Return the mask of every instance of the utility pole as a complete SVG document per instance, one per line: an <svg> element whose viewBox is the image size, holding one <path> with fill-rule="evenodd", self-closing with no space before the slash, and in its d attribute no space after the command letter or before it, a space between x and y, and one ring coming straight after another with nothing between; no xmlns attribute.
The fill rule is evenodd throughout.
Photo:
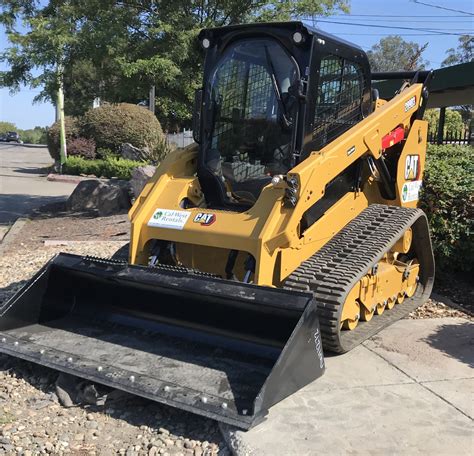
<svg viewBox="0 0 474 456"><path fill-rule="evenodd" d="M57 69L57 80L58 84L57 103L57 111L59 111L60 133L60 169L62 173L62 167L66 161L67 157L66 134L65 129L64 106L63 76L63 69L61 64L58 64Z"/></svg>
<svg viewBox="0 0 474 456"><path fill-rule="evenodd" d="M154 115L155 113L155 85L151 86L149 93L149 109Z"/></svg>

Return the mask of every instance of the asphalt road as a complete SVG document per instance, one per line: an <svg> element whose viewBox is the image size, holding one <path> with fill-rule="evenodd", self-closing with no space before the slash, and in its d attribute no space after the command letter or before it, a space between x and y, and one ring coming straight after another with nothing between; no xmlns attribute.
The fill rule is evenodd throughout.
<svg viewBox="0 0 474 456"><path fill-rule="evenodd" d="M53 162L46 147L0 143L0 225L8 225L14 222L18 217L27 217L34 209L49 203L65 200L74 189L75 184L52 182L46 181L47 169Z"/></svg>

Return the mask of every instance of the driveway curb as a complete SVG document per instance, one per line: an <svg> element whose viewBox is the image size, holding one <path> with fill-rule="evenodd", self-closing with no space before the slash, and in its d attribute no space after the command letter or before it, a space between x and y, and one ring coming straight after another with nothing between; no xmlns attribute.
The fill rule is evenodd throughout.
<svg viewBox="0 0 474 456"><path fill-rule="evenodd" d="M54 174L52 173L47 176L47 180L49 181L56 182L68 183L77 184L83 181L84 180L89 180L94 178L88 177L76 176L70 175L66 175Z"/></svg>
<svg viewBox="0 0 474 456"><path fill-rule="evenodd" d="M0 255L5 251L7 246L12 243L14 239L19 233L23 227L30 220L27 218L18 218L13 224L4 236L0 244Z"/></svg>

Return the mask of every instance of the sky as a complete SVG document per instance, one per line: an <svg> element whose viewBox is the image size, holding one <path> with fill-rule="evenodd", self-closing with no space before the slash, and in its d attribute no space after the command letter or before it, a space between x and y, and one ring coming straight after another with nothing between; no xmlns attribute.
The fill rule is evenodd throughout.
<svg viewBox="0 0 474 456"><path fill-rule="evenodd" d="M430 62L431 69L439 68L446 55L446 49L456 48L458 43L458 34L473 34L474 22L474 0L417 0L417 4L414 0L350 0L350 15L336 14L316 21L315 25L323 30L360 46L367 51L382 38L391 34L401 35L405 40L421 44L430 43L422 56ZM39 93L39 89L31 89L24 87L12 97L7 89L0 89L0 121L13 122L18 128L25 129L37 126L47 126L53 123L55 115L54 107L48 103L33 103L34 97ZM0 27L0 53L9 46L4 30ZM6 70L5 65L0 63L0 70Z"/></svg>

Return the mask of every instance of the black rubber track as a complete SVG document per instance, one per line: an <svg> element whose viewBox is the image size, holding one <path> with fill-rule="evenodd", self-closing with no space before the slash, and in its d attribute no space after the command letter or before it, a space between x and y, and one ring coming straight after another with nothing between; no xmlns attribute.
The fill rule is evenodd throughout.
<svg viewBox="0 0 474 456"><path fill-rule="evenodd" d="M375 204L370 206L347 225L315 254L299 266L285 281L285 288L303 291L312 291L316 297L324 350L340 353L347 352L385 327L402 318L426 301L431 293L434 277L434 263L426 216L421 210ZM347 295L353 287L383 256L411 226L413 230L413 242L412 247L420 265L420 279L415 294L390 310L386 310L382 315L375 315L370 322L360 321L355 330L340 330L340 322L343 306Z"/></svg>

